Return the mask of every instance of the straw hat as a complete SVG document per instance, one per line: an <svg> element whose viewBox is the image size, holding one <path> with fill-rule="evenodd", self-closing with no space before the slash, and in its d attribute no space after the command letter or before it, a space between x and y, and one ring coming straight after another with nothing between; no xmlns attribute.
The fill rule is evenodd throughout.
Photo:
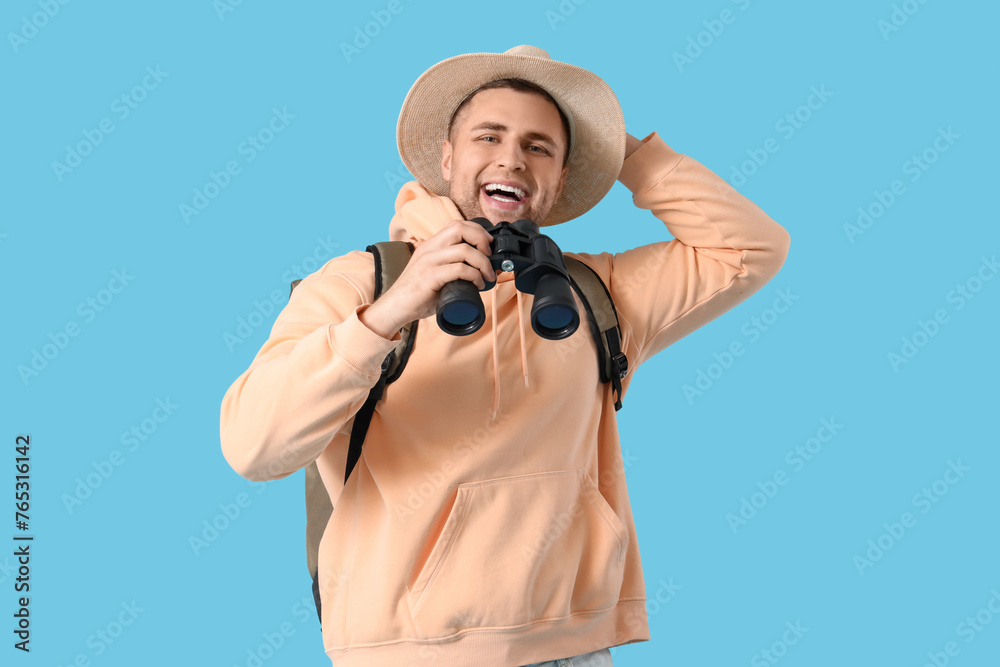
<svg viewBox="0 0 1000 667"><path fill-rule="evenodd" d="M459 55L440 62L429 69L415 82L404 100L397 126L397 143L403 163L422 185L433 193L443 196L448 194L448 184L441 175L442 143L447 139L448 124L454 111L469 94L485 83L501 78L520 78L540 86L552 96L569 120L571 136L568 173L563 191L544 222L535 221L541 226L554 225L580 216L599 202L610 189L620 173L624 158L626 133L623 116L618 100L606 82L592 72L573 65L552 60L547 52L537 47L521 45L502 53L478 53Z"/></svg>

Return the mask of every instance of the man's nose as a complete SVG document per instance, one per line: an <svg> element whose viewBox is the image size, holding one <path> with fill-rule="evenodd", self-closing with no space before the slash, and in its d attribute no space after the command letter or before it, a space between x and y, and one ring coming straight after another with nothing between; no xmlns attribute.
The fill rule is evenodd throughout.
<svg viewBox="0 0 1000 667"><path fill-rule="evenodd" d="M497 166L504 167L513 170L522 170L525 168L524 157L522 148L518 145L508 143L500 153L497 158Z"/></svg>

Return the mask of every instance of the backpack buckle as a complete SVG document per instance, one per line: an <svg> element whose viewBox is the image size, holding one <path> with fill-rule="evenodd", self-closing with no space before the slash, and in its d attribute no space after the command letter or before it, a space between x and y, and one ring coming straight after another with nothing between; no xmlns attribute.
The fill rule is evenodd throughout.
<svg viewBox="0 0 1000 667"><path fill-rule="evenodd" d="M622 352L620 352L612 357L612 364L613 370L617 375L619 379L624 379L628 373L628 361L626 355Z"/></svg>

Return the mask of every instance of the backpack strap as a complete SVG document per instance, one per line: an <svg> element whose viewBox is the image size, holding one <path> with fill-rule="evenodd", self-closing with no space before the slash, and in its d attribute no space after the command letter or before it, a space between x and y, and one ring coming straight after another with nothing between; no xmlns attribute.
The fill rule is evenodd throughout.
<svg viewBox="0 0 1000 667"><path fill-rule="evenodd" d="M416 320L401 328L401 343L388 354L382 364L380 377L354 418L345 470L345 485L360 456L361 450L377 404L383 395L385 386L399 377L413 349L417 325ZM305 491L307 522L307 562L312 581L312 590L318 616L322 624L318 568L318 554L320 542L333 511L333 506L319 473L316 463L312 462L305 469ZM373 302L392 286L405 268L413 251L413 245L405 242L383 242L368 246L366 250L373 254L375 265L375 285ZM291 283L291 291L300 283L300 279Z"/></svg>
<svg viewBox="0 0 1000 667"><path fill-rule="evenodd" d="M622 337L615 307L607 288L600 276L590 266L575 258L564 255L563 258L570 274L572 285L584 304L597 350L600 378L602 382L611 382L615 393L615 411L622 409L622 389L621 380L626 377L628 370L628 359L621 349Z"/></svg>
<svg viewBox="0 0 1000 667"><path fill-rule="evenodd" d="M380 378L372 388L367 399L354 418L347 458L344 482L346 483L360 456L362 447L378 401L382 398L386 384L398 378L401 373L412 350L417 324L414 320L401 329L401 343L388 354L382 364ZM366 251L373 253L375 264L375 278L374 299L376 300L391 287L405 268L413 251L413 245L403 242L383 242L367 246Z"/></svg>
<svg viewBox="0 0 1000 667"><path fill-rule="evenodd" d="M402 372L412 351L418 322L414 321L405 325L400 331L401 339L400 344L387 355L382 365L380 378L372 388L367 399L355 416L346 465L344 482L346 483L360 456L361 448L374 413L375 406L382 397L386 385L396 380ZM367 246L366 251L373 254L375 267L375 280L373 302L392 286L405 268L414 249L413 244L406 242L381 242ZM302 279L298 279L291 283L292 292Z"/></svg>
<svg viewBox="0 0 1000 667"><path fill-rule="evenodd" d="M413 244L408 242L381 242L367 247L366 251L371 252L375 260L375 284L374 299L378 299L383 294L394 284L405 268L414 250ZM400 331L401 343L387 357L389 364L387 371L386 384L394 382L402 372L413 349L418 321L413 321L403 326Z"/></svg>
<svg viewBox="0 0 1000 667"><path fill-rule="evenodd" d="M305 469L305 487L307 535L307 556L308 568L312 578L312 587L318 615L320 614L320 600L318 580L318 554L321 539L326 526L333 511L333 506L319 473L316 463L312 462Z"/></svg>

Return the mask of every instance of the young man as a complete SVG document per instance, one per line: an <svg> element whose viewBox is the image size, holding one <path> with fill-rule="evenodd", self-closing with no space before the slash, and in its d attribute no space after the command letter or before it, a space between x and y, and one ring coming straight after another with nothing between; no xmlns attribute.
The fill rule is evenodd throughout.
<svg viewBox="0 0 1000 667"><path fill-rule="evenodd" d="M280 479L315 461L335 508L319 548L324 648L334 665L371 667L421 665L512 667L534 664L610 665L609 647L649 639L642 569L617 432L614 391L599 381L594 344L585 324L563 341L545 340L524 327L533 299L515 290L512 273L495 274L488 260L490 235L469 219L480 216L495 222L528 218L543 226L565 222L591 209L618 179L632 192L635 206L653 211L675 238L616 254L572 254L600 274L616 306L631 375L645 360L749 297L776 274L788 254L789 236L783 228L703 165L671 149L655 132L640 141L625 132L621 108L606 82L586 70L552 60L540 49L523 45L502 54L467 54L438 63L417 80L403 104L396 133L402 158L417 180L406 184L397 197L389 238L415 243L413 257L396 283L375 303L373 255L358 251L332 260L298 286L250 368L229 388L222 403L221 438L224 455L238 473L252 480ZM343 478L352 419L379 378L381 362L400 340L399 328L421 319L413 352L400 379L388 386L373 418L360 459L345 485ZM495 277L497 286L483 293L487 322L472 336L452 336L440 330L434 318L440 286L459 278L482 285Z"/></svg>

